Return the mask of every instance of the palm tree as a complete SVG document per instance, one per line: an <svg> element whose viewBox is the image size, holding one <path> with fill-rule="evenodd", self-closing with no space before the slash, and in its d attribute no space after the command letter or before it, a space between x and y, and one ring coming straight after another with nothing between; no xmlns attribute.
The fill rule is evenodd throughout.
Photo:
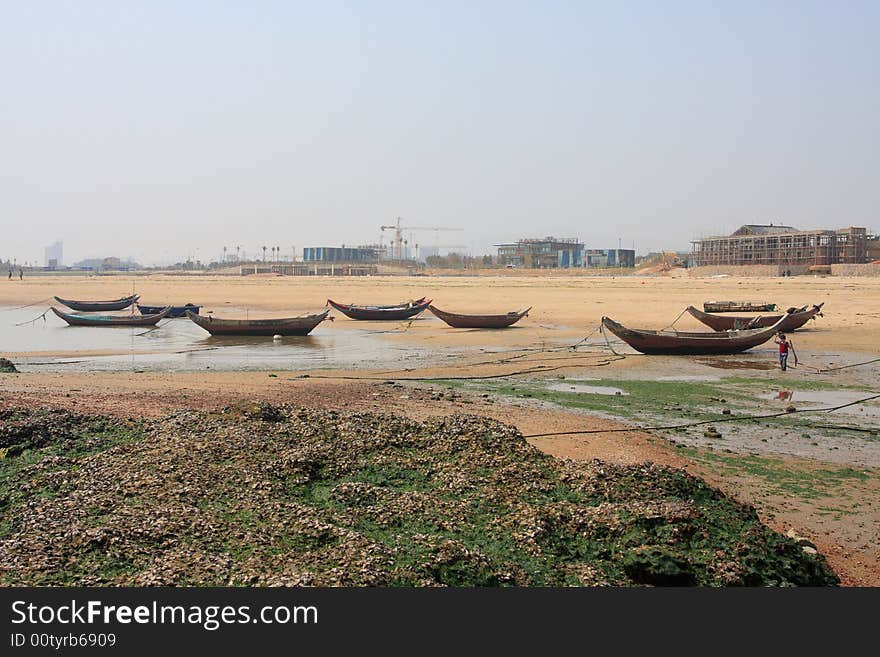
<svg viewBox="0 0 880 657"><path fill-rule="evenodd" d="M265 245L261 247L264 253L263 260L264 264L266 261L266 252L267 248Z"/></svg>

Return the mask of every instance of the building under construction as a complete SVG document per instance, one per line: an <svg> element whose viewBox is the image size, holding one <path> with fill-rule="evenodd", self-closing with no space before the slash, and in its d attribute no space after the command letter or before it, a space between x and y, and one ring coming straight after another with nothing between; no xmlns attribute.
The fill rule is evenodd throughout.
<svg viewBox="0 0 880 657"><path fill-rule="evenodd" d="M783 271L802 271L827 267L834 264L854 264L867 262L868 235L865 228L851 227L838 230L799 230L792 227L779 225L750 225L743 226L728 237L711 237L693 241L693 261L696 266L721 265L776 265Z"/></svg>
<svg viewBox="0 0 880 657"><path fill-rule="evenodd" d="M510 267L533 268L556 268L579 267L583 266L584 246L577 238L561 238L547 237L539 239L521 239L514 243L494 245L498 248L498 263Z"/></svg>
<svg viewBox="0 0 880 657"><path fill-rule="evenodd" d="M309 276L369 276L378 274L378 265L369 263L348 263L317 261L310 262L250 263L239 265L239 271L242 276L253 275Z"/></svg>
<svg viewBox="0 0 880 657"><path fill-rule="evenodd" d="M304 247L303 252L303 261L309 263L319 262L328 263L332 262L341 263L377 263L383 254L379 247L372 245L353 247Z"/></svg>

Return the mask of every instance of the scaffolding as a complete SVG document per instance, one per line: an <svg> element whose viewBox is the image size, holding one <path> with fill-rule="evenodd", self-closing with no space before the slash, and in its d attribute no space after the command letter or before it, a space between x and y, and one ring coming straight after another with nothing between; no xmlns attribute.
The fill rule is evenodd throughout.
<svg viewBox="0 0 880 657"><path fill-rule="evenodd" d="M697 266L718 265L777 265L781 268L788 266L829 266L833 264L854 264L867 262L867 229L859 227L850 227L837 230L820 230L802 231L785 227L775 227L771 226L745 226L732 235L724 237L711 237L693 241L693 260Z"/></svg>

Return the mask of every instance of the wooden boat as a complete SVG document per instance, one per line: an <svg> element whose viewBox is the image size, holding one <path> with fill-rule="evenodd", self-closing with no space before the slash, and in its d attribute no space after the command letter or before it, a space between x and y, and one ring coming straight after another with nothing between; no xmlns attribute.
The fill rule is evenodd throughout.
<svg viewBox="0 0 880 657"><path fill-rule="evenodd" d="M131 295L131 296L109 301L86 301L68 300L55 296L55 300L73 310L84 312L100 312L122 310L130 306L137 301L140 295Z"/></svg>
<svg viewBox="0 0 880 657"><path fill-rule="evenodd" d="M776 304L770 303L739 302L735 301L711 301L703 303L705 312L715 312L719 313L728 312L770 312L778 310Z"/></svg>
<svg viewBox="0 0 880 657"><path fill-rule="evenodd" d="M612 333L638 351L645 354L670 354L715 355L739 353L764 343L777 334L788 313L775 324L765 328L719 332L689 332L630 329L607 317L602 317L602 327Z"/></svg>
<svg viewBox="0 0 880 657"><path fill-rule="evenodd" d="M329 308L320 313L293 318L244 320L226 319L215 318L209 315L200 315L188 310L185 313L188 318L214 336L269 336L280 335L284 336L305 335L309 333L329 315Z"/></svg>
<svg viewBox="0 0 880 657"><path fill-rule="evenodd" d="M180 318L185 317L185 312L188 310L198 314L201 307L188 303L183 306L171 306L170 318ZM142 315L154 314L163 310L165 306L150 306L137 303L136 306Z"/></svg>
<svg viewBox="0 0 880 657"><path fill-rule="evenodd" d="M167 307L158 313L146 315L82 315L65 313L52 306L51 310L60 318L72 326L109 327L119 327L124 326L135 327L156 325L162 319L170 315L171 307Z"/></svg>
<svg viewBox="0 0 880 657"><path fill-rule="evenodd" d="M695 318L716 331L761 328L772 326L784 316L779 314L761 315L748 317L740 316L723 316L708 314L690 305L687 310ZM810 320L822 315L821 310L824 303L810 307L790 308L787 312L789 313L786 320L778 329L784 332L790 332L802 327Z"/></svg>
<svg viewBox="0 0 880 657"><path fill-rule="evenodd" d="M327 300L328 304L351 319L360 320L401 320L416 316L426 310L432 300L423 297L416 300L393 305L380 306L376 305L362 305L337 303L331 299Z"/></svg>
<svg viewBox="0 0 880 657"><path fill-rule="evenodd" d="M531 307L519 312L512 311L502 315L471 315L450 313L441 310L430 304L428 307L432 313L450 326L457 328L483 328L492 329L509 327L527 315Z"/></svg>

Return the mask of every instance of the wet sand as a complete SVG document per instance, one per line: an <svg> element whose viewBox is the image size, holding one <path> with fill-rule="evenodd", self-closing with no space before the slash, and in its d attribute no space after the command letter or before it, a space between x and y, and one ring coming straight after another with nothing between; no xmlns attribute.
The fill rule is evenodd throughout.
<svg viewBox="0 0 880 657"><path fill-rule="evenodd" d="M402 414L420 420L433 415L465 413L491 417L516 426L524 435L591 429L600 433L528 439L538 448L553 456L581 460L600 459L621 465L649 461L688 470L740 500L754 505L763 521L782 533L793 529L814 542L847 586L880 586L880 473L836 483L832 497L781 495L762 476L750 476L746 470L728 471L714 467L711 462L693 458L667 441L646 431L612 432L628 426L622 422L485 395L445 391L428 383L412 382L402 384L383 381L299 378L284 372L251 372L157 373L102 373L5 374L0 395L0 407L59 407L121 417L160 417L179 409L219 409L246 399L262 399L314 408ZM807 482L828 471L828 463L788 456L779 458L776 467ZM844 507L845 513L829 513L829 507Z"/></svg>
<svg viewBox="0 0 880 657"><path fill-rule="evenodd" d="M826 367L880 354L880 279L819 277L694 279L679 277L501 277L250 278L152 275L141 277L47 277L0 283L0 306L33 305L36 316L53 294L70 298L110 299L137 291L148 304L194 302L219 315L242 316L245 308L269 316L295 315L320 309L328 297L344 302L387 303L429 295L439 308L462 312L501 312L533 306L532 314L514 329L496 332L453 330L432 317L410 323L358 323L338 315L335 324L321 324L315 332L331 332L338 327L390 331L380 338L446 349L468 349L470 353L453 364L410 371L404 376L440 377L507 374L533 368L549 368L528 376L583 375L657 380L665 375L702 376L715 364L667 358L632 357L618 360L595 348L576 362L564 351L495 363L490 350L572 343L592 333L605 314L635 327L660 328L669 325L688 304L699 306L706 300L762 300L783 306L825 302L826 315L794 335L794 343L806 362ZM405 363L389 362L387 370L334 372L338 377L376 377L375 382L317 378L331 374L314 372L310 378L301 378L304 372L102 372L5 374L0 406L63 406L89 412L158 417L178 408L218 408L242 398L258 398L317 407L404 413L415 418L455 412L482 414L513 424L524 433L623 428L622 422L471 393L439 397L429 383L383 384L383 372L408 370ZM734 473L713 468L661 438L642 431L531 439L538 448L559 457L630 463L648 460L688 469L744 501L754 504L765 521L782 532L792 528L814 541L848 585L880 585L880 509L877 476L842 483L836 498L803 499L769 493L765 480L741 470ZM775 369L772 347L732 359L750 369L732 372L739 376L807 378L815 375L805 367L785 374ZM805 481L829 466L821 461L784 455L779 462L791 472L801 472ZM856 368L831 379L874 387L871 368ZM678 320L675 327L701 330L703 326L687 315ZM824 509L830 505L851 506L852 511L831 517ZM719 363L715 373L725 376L728 363ZM90 353L73 351L55 355L71 357Z"/></svg>
<svg viewBox="0 0 880 657"><path fill-rule="evenodd" d="M880 342L875 338L880 324L880 278L799 277L783 278L733 278L566 276L466 276L296 277L182 276L157 274L148 276L35 277L21 281L0 281L0 306L33 305L35 317L46 308L53 295L78 299L113 299L136 292L149 305L196 303L219 316L243 317L246 312L278 317L314 312L324 306L328 297L344 303L391 303L428 295L439 308L456 312L500 313L532 307L531 314L511 330L491 332L452 329L426 313L426 321L414 321L405 332L387 335L388 339L421 341L444 346L518 346L585 336L596 328L604 314L633 327L662 328L672 323L688 304L700 307L705 300L755 300L776 303L780 308L825 302L824 316L809 324L810 329L795 333L795 347L880 354ZM686 314L674 326L683 330L703 330L704 326ZM392 328L389 323L356 323L365 328ZM332 323L318 326L316 332L333 331ZM355 323L335 312L339 323Z"/></svg>

